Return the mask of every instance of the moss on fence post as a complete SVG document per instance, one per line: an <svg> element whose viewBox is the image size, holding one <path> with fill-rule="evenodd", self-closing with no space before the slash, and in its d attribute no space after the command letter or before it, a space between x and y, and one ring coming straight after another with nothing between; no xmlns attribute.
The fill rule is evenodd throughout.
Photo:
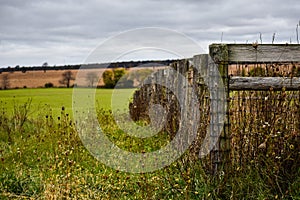
<svg viewBox="0 0 300 200"><path fill-rule="evenodd" d="M219 140L214 149L211 153L211 164L212 174L216 175L219 174L227 174L230 166L230 132L229 109L229 87L228 64L229 58L228 46L225 44L213 44L209 46L209 54L214 62L218 65L218 69L224 84L226 95L227 101L224 125Z"/></svg>

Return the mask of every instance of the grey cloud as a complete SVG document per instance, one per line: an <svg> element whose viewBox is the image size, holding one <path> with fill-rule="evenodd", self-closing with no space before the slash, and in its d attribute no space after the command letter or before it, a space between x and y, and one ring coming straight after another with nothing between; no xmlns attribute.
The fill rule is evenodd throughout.
<svg viewBox="0 0 300 200"><path fill-rule="evenodd" d="M66 62L78 62L88 55L91 50L96 47L98 43L123 31L130 29L145 27L160 27L172 29L187 34L199 43L206 45L213 42L219 42L223 31L223 42L253 42L259 38L259 32L263 34L264 42L271 42L272 33L276 32L278 42L287 42L291 39L295 43L295 29L299 19L300 4L295 0L288 0L284 1L274 0L259 1L219 0L206 1L192 0L183 1L177 0L152 0L126 1L116 0L112 1L106 0L68 0L64 1L56 0L13 0L0 0L0 67L19 64L24 65L34 65L41 64L41 60L49 60L49 64L62 64ZM81 59L69 59L76 56Z"/></svg>

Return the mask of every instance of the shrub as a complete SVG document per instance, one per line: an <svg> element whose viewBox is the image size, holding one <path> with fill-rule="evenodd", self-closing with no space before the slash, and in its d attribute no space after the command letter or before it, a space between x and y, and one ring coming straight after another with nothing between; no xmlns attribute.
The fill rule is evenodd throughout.
<svg viewBox="0 0 300 200"><path fill-rule="evenodd" d="M45 84L45 88L50 88L54 87L54 84L50 82Z"/></svg>
<svg viewBox="0 0 300 200"><path fill-rule="evenodd" d="M106 88L113 88L115 86L114 81L114 75L112 70L106 70L103 74L103 76L102 74L104 84Z"/></svg>
<svg viewBox="0 0 300 200"><path fill-rule="evenodd" d="M126 74L126 70L124 69L115 69L113 70L106 70L102 75L103 81L105 85L106 88L114 88L120 79Z"/></svg>

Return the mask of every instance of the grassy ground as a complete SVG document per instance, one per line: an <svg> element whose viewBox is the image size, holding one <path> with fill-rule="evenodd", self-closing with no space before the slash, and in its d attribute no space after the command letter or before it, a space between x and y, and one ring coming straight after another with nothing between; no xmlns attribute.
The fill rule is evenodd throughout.
<svg viewBox="0 0 300 200"><path fill-rule="evenodd" d="M228 176L220 175L212 177L204 173L203 163L188 152L175 162L165 168L151 173L135 174L118 171L108 167L98 161L86 150L76 132L74 124L70 116L72 101L72 89L55 89L27 89L0 91L1 110L0 115L0 199L123 199L277 199L300 199L299 191L300 181L299 177L289 184L287 190L278 192L272 188L267 176L261 173L258 169L249 167L231 172ZM99 122L104 128L106 135L121 148L134 152L152 151L165 145L170 139L167 134L161 133L153 137L144 140L130 137L117 127L109 110L111 99L112 90L97 90L97 115ZM130 92L130 90L120 90L115 98L121 109ZM32 104L27 101L32 98Z"/></svg>
<svg viewBox="0 0 300 200"><path fill-rule="evenodd" d="M201 170L191 172L176 163L165 169L153 173L141 174L134 174L116 171L104 165L91 156L82 144L75 130L72 120L68 114L71 108L72 89L26 89L24 90L14 90L0 91L2 104L0 121L1 125L0 132L0 196L4 198L30 198L63 199L67 198L86 199L140 199L144 198L153 199L185 199L189 197L197 198L200 194L197 188L189 188L192 173L200 174ZM170 139L164 134L160 134L150 139L142 141L143 145L139 145L140 139L130 138L121 132L113 121L110 111L105 108L109 107L112 90L97 90L98 110L98 118L109 138L114 141L117 145L130 151L141 152L146 150L150 151L158 148ZM119 94L116 101L120 100L120 104L124 102L120 97L128 95L132 90L115 91ZM206 191L200 195L208 195L209 191ZM30 106L28 99L32 99ZM205 182L200 181L200 186Z"/></svg>
<svg viewBox="0 0 300 200"><path fill-rule="evenodd" d="M19 104L23 104L32 98L31 107L31 114L36 115L40 109L44 109L51 108L54 115L59 115L62 107L65 107L66 112L72 114L72 99L73 89L61 88L51 88L47 89L43 88L36 89L26 89L4 90L0 90L0 101L3 107L5 107L9 113L13 112L14 105ZM96 105L100 108L107 109L111 109L111 99L112 95L115 95L115 104L118 104L121 109L125 107L128 100L128 94L132 94L133 89L121 89L117 90L105 89L96 89Z"/></svg>

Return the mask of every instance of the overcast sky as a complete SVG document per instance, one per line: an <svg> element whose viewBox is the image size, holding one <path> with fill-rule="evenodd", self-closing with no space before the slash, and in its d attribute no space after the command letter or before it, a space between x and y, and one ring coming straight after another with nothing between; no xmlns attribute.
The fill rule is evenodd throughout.
<svg viewBox="0 0 300 200"><path fill-rule="evenodd" d="M161 27L181 32L194 40L205 49L209 43L220 43L222 37L222 42L235 43L250 43L260 41L258 33L262 34L263 43L271 43L273 33L276 33L275 43L296 42L296 27L300 19L300 4L298 0L253 0L249 1L237 0L164 0L73 0L0 0L0 67L14 66L18 65L25 66L42 65L45 61L52 65L83 63L90 53L102 42L118 34L131 29L147 27ZM152 59L157 57L137 53L129 59Z"/></svg>

